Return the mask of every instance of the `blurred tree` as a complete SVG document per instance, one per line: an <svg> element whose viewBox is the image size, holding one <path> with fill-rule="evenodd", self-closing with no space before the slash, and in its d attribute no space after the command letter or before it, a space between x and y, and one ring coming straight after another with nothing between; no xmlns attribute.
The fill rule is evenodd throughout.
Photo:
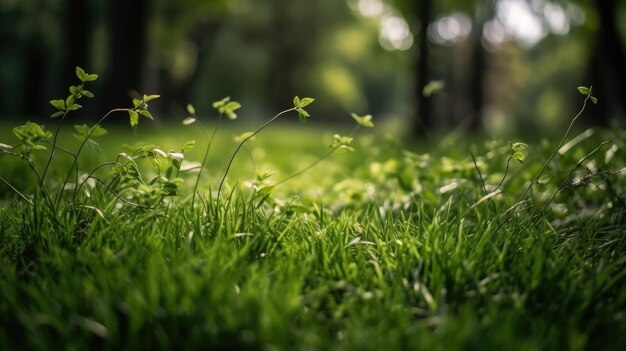
<svg viewBox="0 0 626 351"><path fill-rule="evenodd" d="M589 68L591 76L591 82L597 95L604 99L603 103L598 105L600 117L603 124L608 125L611 119L620 120L622 124L626 123L626 58L623 45L624 41L620 39L616 19L617 13L617 0L594 0L595 8L599 22L599 27L596 32Z"/></svg>
<svg viewBox="0 0 626 351"><path fill-rule="evenodd" d="M73 82L75 79L75 66L79 66L89 70L90 68L90 46L92 31L94 20L91 7L92 2L85 0L68 0L64 5L64 17L63 21L64 25L64 57L62 58L63 66L63 82Z"/></svg>
<svg viewBox="0 0 626 351"><path fill-rule="evenodd" d="M423 135L427 133L433 127L435 122L432 113L431 100L424 95L422 91L431 78L430 75L430 64L429 60L430 46L428 38L428 28L431 22L433 14L433 4L432 0L422 0L418 1L406 0L395 0L395 3L400 11L404 14L413 30L418 35L418 44L415 52L413 61L414 73L414 90L413 94L416 107L416 118L414 119L412 128L415 133Z"/></svg>
<svg viewBox="0 0 626 351"><path fill-rule="evenodd" d="M203 76L204 64L213 52L222 27L226 20L235 20L229 17L227 0L188 0L174 1L160 0L154 2L153 20L150 27L150 69L156 73L151 75L154 79L148 82L148 86L158 90L162 95L161 102L172 116L178 115L185 103L191 100L193 91L198 85Z"/></svg>
<svg viewBox="0 0 626 351"><path fill-rule="evenodd" d="M483 37L484 25L495 16L495 4L498 0L477 0L474 4L474 22L470 36L472 44L472 61L470 66L471 72L469 83L470 83L469 91L471 96L471 109L468 115L468 129L475 131L483 127L483 109L485 102L485 85L488 54L484 46Z"/></svg>
<svg viewBox="0 0 626 351"><path fill-rule="evenodd" d="M149 9L147 5L147 0L110 0L108 10L109 50L109 64L106 77L101 110L103 112L115 107L129 106L129 97L133 91L143 93L142 80L147 47L146 34Z"/></svg>
<svg viewBox="0 0 626 351"><path fill-rule="evenodd" d="M48 82L54 71L55 52L54 41L59 33L55 29L58 24L57 17L59 13L57 3L43 0L10 1L1 0L0 5L0 61L1 68L0 87L2 94L1 100L3 112L17 113L32 116L38 115L46 111L46 106L39 101L46 101Z"/></svg>

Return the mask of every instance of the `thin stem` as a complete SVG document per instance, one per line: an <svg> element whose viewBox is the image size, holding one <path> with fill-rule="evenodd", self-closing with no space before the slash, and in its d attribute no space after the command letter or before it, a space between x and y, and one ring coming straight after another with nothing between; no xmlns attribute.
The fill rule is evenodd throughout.
<svg viewBox="0 0 626 351"><path fill-rule="evenodd" d="M107 162L97 166L92 172L90 172L88 176L78 185L77 189L76 194L73 199L73 202L75 202L78 193L80 193L80 190L87 180L92 178L96 179L93 176L99 169L108 166L112 166L119 165L123 166L121 163L117 162Z"/></svg>
<svg viewBox="0 0 626 351"><path fill-rule="evenodd" d="M34 206L33 202L29 199L16 188L6 180L2 177L0 175L0 180L6 184L8 186L25 201L32 206Z"/></svg>
<svg viewBox="0 0 626 351"><path fill-rule="evenodd" d="M212 133L210 137L204 154L202 163L195 182L193 192L191 204L191 210L193 211L198 187L202 172L206 163L207 159L212 143L217 132L221 125L223 115L220 112L217 124ZM200 126L205 135L209 135L203 125L199 123Z"/></svg>
<svg viewBox="0 0 626 351"><path fill-rule="evenodd" d="M241 141L235 150L229 161L228 165L222 178L219 185L217 193L217 199L219 203L219 201L223 185L234 160L239 151L246 142L264 129L279 117L284 114L296 110L295 108L291 108L281 112L277 114L262 126L254 132Z"/></svg>
<svg viewBox="0 0 626 351"><path fill-rule="evenodd" d="M332 149L312 163L300 170L276 183L275 186L277 186L283 183L304 173L318 164L325 159L329 157L334 153L335 153L338 147L333 147ZM358 123L347 136L353 137L356 132L360 129L360 125Z"/></svg>
<svg viewBox="0 0 626 351"><path fill-rule="evenodd" d="M495 191L499 189L503 184L508 174L510 166L510 162L513 155L512 152L507 159L505 171L503 176L499 183L494 190Z"/></svg>
<svg viewBox="0 0 626 351"><path fill-rule="evenodd" d="M92 135L96 128L92 128L89 133L84 140L83 140L74 156L72 165L64 181L60 190L59 191L55 202L57 207L59 205L63 192L72 173L74 167L78 168L78 159L87 141ZM105 114L95 125L99 125L109 116L113 113L118 112L127 112L131 109L123 108L118 109L114 109ZM75 186L73 198L75 198L77 190Z"/></svg>
<svg viewBox="0 0 626 351"><path fill-rule="evenodd" d="M332 155L337 149L337 147L333 148L325 154L312 163L293 174L283 179L275 184L275 186L277 186L283 183L304 173L318 164L325 159Z"/></svg>
<svg viewBox="0 0 626 351"><path fill-rule="evenodd" d="M59 150L73 157L76 155L74 153L59 146L56 146L51 143L47 141L44 142L46 143L54 148Z"/></svg>
<svg viewBox="0 0 626 351"><path fill-rule="evenodd" d="M52 145L53 147L43 172L42 175L40 182L40 186L43 187L43 182L44 184L45 177L50 166L55 153L58 136L60 132L61 127L66 117L70 110L68 109L67 109L62 116L55 131Z"/></svg>
<svg viewBox="0 0 626 351"><path fill-rule="evenodd" d="M550 156L547 161L543 164L541 168L534 177L531 182L520 196L517 201L518 202L522 200L525 197L532 187L538 180L551 161L556 155L558 151L564 144L575 122L582 114L586 107L587 103L591 96L590 92L585 99L582 106L580 110L575 116L570 123L562 139L558 145L555 150Z"/></svg>
<svg viewBox="0 0 626 351"><path fill-rule="evenodd" d="M470 154L470 155L473 161L474 165L479 177L483 190L486 196L488 193L485 183L480 170L477 164L475 157L471 151Z"/></svg>
<svg viewBox="0 0 626 351"><path fill-rule="evenodd" d="M12 152L4 152L5 155L9 155L17 157L27 161L31 169L37 178L41 184L42 178L37 170L35 165L33 161L29 158L21 154Z"/></svg>
<svg viewBox="0 0 626 351"><path fill-rule="evenodd" d="M524 198L536 183L541 175L547 167L551 160L555 157L559 150L564 144L575 122L582 114L586 108L588 100L591 98L591 93L590 91L584 100L583 104L580 110L574 117L571 121L563 137L553 153L550 156L542 166L533 178L530 183L525 189L518 199L515 204L506 211L505 211L503 220L499 224L496 229L499 229L501 225L505 223L512 214L514 209L518 207L522 202Z"/></svg>
<svg viewBox="0 0 626 351"><path fill-rule="evenodd" d="M119 200L127 204L138 208L146 209L150 209L154 208L150 206L147 206L132 202L121 197L121 195L120 195L109 188L108 185L98 178L96 177L92 177L94 180L104 186L106 190Z"/></svg>
<svg viewBox="0 0 626 351"><path fill-rule="evenodd" d="M605 145L609 143L609 141L603 142L597 147L578 161L576 165L571 169L567 177L563 181L557 190L555 191L544 205L541 211L542 214L547 208L551 202L552 202L559 192L563 191L571 179L573 174L586 160L592 156L597 152Z"/></svg>

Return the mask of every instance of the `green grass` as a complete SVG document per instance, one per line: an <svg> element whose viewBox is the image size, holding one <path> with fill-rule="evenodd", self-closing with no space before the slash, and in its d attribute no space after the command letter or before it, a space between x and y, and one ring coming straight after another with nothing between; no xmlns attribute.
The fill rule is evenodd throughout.
<svg viewBox="0 0 626 351"><path fill-rule="evenodd" d="M275 188L268 199L254 194L249 185L257 170L277 171L267 182L276 182L312 162L327 151L333 134L310 127L305 130L279 126L262 133L249 147L255 163L244 152L238 156L221 204L210 200L235 145L231 139L239 130L226 128L219 133L200 183L202 205L191 211L190 201L195 175L186 173L180 195L151 210L131 208L96 186L86 203L101 210L103 215L87 210L79 223L57 212L57 221L41 216L2 185L0 210L0 349L256 349L279 350L507 349L516 350L557 349L626 349L626 229L624 218L625 132L600 129L553 160L521 204L516 202L558 142L532 141L524 165L513 160L501 194L480 202L486 194L469 152L474 155L488 192L502 180L510 147L507 142L442 139L438 145L424 146L404 145L393 136L357 134L354 153L335 154L308 172ZM199 142L186 159L201 161L203 137L192 129L169 128L165 131L141 131L138 138L117 130L102 139L104 154L86 153L80 168L87 170L121 152L120 141L154 143L176 151L190 138ZM23 162L3 156L0 175L29 194L33 180ZM71 160L60 160L52 165L51 182L60 181ZM71 148L77 145L62 136L61 146ZM609 142L586 158L604 140ZM3 134L1 142L11 141Z"/></svg>

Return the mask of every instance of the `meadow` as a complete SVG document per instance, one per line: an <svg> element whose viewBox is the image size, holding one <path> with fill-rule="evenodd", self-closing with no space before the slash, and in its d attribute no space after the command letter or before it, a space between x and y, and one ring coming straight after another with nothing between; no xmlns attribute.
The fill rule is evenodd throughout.
<svg viewBox="0 0 626 351"><path fill-rule="evenodd" d="M451 134L427 143L412 142L373 127L350 132L355 121L348 116L338 138L330 128L315 126L313 115L307 126L273 125L252 138L236 121L223 126L211 139L218 115L204 106L202 114L189 107L189 118L204 120L205 133L195 125L151 128L144 115L136 135L129 129L102 123L108 133L69 119L57 138L53 122L42 133L22 131L22 146L9 132L12 126L2 126L0 230L0 349L177 349L280 350L509 349L623 350L626 346L626 318L625 131L617 129L568 130L565 139L487 140ZM281 119L307 118L296 106ZM227 165L237 145L243 145L226 177ZM204 167L200 167L209 139L213 142ZM228 101L215 108L228 117ZM146 96L132 108L140 115ZM580 103L593 98L589 90ZM71 110L66 100L60 112ZM118 112L126 119L129 111Z"/></svg>

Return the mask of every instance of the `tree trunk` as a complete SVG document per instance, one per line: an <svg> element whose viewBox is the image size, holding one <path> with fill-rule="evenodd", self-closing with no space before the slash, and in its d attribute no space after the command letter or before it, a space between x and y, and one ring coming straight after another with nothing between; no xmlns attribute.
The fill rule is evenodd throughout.
<svg viewBox="0 0 626 351"><path fill-rule="evenodd" d="M20 112L28 116L41 115L50 111L47 104L42 104L42 101L46 101L45 90L46 79L48 72L47 65L42 63L42 59L50 55L42 39L38 34L32 34L26 45L25 66L25 71L23 91L20 95L22 98Z"/></svg>
<svg viewBox="0 0 626 351"><path fill-rule="evenodd" d="M592 84L595 92L601 102L598 105L600 116L598 116L602 124L607 125L613 119L619 120L623 126L626 119L626 59L615 21L616 5L616 0L596 0L597 10L600 21L600 25L597 38L596 49L591 62Z"/></svg>
<svg viewBox="0 0 626 351"><path fill-rule="evenodd" d="M273 16L271 20L268 36L270 43L270 61L267 88L267 101L271 110L281 110L290 103L289 96L295 95L292 78L295 73L295 67L298 54L297 50L292 50L292 44L295 29L290 21L289 10L289 1L273 1L274 7Z"/></svg>
<svg viewBox="0 0 626 351"><path fill-rule="evenodd" d="M109 38L110 42L109 65L105 87L102 111L106 111L115 108L131 106L130 96L135 92L142 92L142 72L145 59L147 12L146 0L109 0Z"/></svg>
<svg viewBox="0 0 626 351"><path fill-rule="evenodd" d="M427 33L430 22L432 7L431 0L420 0L417 8L420 25L419 41L418 44L419 54L416 58L416 62L415 97L417 105L417 116L413 128L415 134L422 135L426 134L432 129L434 122L432 114L431 101L423 95L423 89L429 80L429 49Z"/></svg>
<svg viewBox="0 0 626 351"><path fill-rule="evenodd" d="M91 73L92 70L89 59L89 43L93 20L88 1L84 0L69 0L65 12L65 35L65 48L63 62L63 84L73 84L76 80L75 67L79 66Z"/></svg>
<svg viewBox="0 0 626 351"><path fill-rule="evenodd" d="M472 131L476 131L483 127L483 113L485 85L485 78L487 53L483 46L482 39L483 28L485 23L494 16L494 5L492 0L485 0L478 3L477 12L475 20L475 24L472 33L473 47L472 58L472 62L469 86L470 90L471 105L471 110L468 115L467 128Z"/></svg>

